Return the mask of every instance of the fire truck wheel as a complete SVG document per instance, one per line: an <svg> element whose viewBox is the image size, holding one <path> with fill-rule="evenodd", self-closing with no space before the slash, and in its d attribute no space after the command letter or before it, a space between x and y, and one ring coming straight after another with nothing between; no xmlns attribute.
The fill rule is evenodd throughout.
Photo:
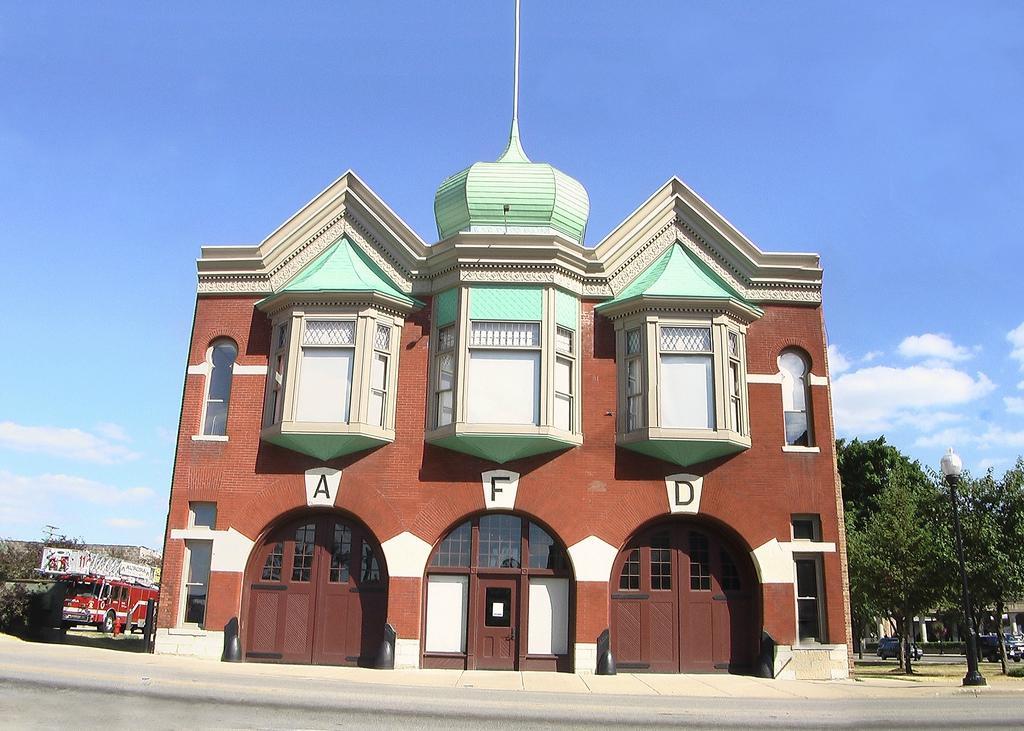
<svg viewBox="0 0 1024 731"><path fill-rule="evenodd" d="M116 618L113 610L109 610L105 616L102 625L102 631L107 634L112 634L114 631Z"/></svg>

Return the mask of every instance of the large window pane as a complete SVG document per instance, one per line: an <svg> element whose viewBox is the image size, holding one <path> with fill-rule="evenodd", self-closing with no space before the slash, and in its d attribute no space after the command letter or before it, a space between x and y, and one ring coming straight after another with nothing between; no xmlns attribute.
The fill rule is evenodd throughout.
<svg viewBox="0 0 1024 731"><path fill-rule="evenodd" d="M300 421L325 422L348 422L349 414L353 353L351 348L303 348L296 417Z"/></svg>
<svg viewBox="0 0 1024 731"><path fill-rule="evenodd" d="M563 654L567 652L569 580L562 578L553 578L531 577L529 581L529 622L527 644L528 654Z"/></svg>
<svg viewBox="0 0 1024 731"><path fill-rule="evenodd" d="M428 577L427 585L426 634L424 649L428 652L466 652L467 603L469 576L458 576L433 575Z"/></svg>
<svg viewBox="0 0 1024 731"><path fill-rule="evenodd" d="M468 388L468 421L472 423L517 424L539 424L539 395L540 353L536 351L499 351L475 350L470 353Z"/></svg>
<svg viewBox="0 0 1024 731"><path fill-rule="evenodd" d="M800 641L822 641L818 562L813 559L799 559L795 561L797 585L798 613L798 633Z"/></svg>
<svg viewBox="0 0 1024 731"><path fill-rule="evenodd" d="M431 562L431 566L440 567L470 567L471 522L465 522L453 530L446 536L438 547Z"/></svg>
<svg viewBox="0 0 1024 731"><path fill-rule="evenodd" d="M519 568L521 564L521 549L522 523L520 518L507 515L488 515L480 518L477 566L492 568Z"/></svg>
<svg viewBox="0 0 1024 731"><path fill-rule="evenodd" d="M538 525L531 522L529 526L529 568L564 570L568 568L566 556L550 534Z"/></svg>
<svg viewBox="0 0 1024 731"><path fill-rule="evenodd" d="M554 373L555 389L555 416L554 426L568 431L572 429L572 362L563 358L556 358Z"/></svg>
<svg viewBox="0 0 1024 731"><path fill-rule="evenodd" d="M688 428L715 429L712 357L703 355L661 355L661 426L668 428Z"/></svg>
<svg viewBox="0 0 1024 731"><path fill-rule="evenodd" d="M188 556L188 562L185 580L185 592L184 623L202 625L205 620L205 612L207 603L208 585L212 551L212 541L186 541L186 549Z"/></svg>
<svg viewBox="0 0 1024 731"><path fill-rule="evenodd" d="M234 344L229 342L221 342L213 347L211 355L211 371L209 375L209 379L206 408L203 430L204 435L219 436L226 436L226 420L232 380L233 367L237 354L237 350Z"/></svg>

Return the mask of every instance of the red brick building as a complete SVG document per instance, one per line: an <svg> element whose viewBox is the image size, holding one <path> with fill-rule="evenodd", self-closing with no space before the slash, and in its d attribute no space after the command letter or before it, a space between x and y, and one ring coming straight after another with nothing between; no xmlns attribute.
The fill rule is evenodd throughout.
<svg viewBox="0 0 1024 731"><path fill-rule="evenodd" d="M507 668L595 671L598 636L610 629L611 652L620 670L757 672L806 677L846 677L849 640L844 547L821 302L821 271L817 255L762 252L681 181L672 178L594 248L582 245L589 203L583 186L552 167L527 160L515 129L500 161L477 164L444 182L436 195L439 241L424 242L352 172L343 175L257 246L204 247L170 498L157 647L160 652L220 656L226 624L237 617L244 660L343 664L376 663L388 622L397 634L394 650L398 667Z"/></svg>

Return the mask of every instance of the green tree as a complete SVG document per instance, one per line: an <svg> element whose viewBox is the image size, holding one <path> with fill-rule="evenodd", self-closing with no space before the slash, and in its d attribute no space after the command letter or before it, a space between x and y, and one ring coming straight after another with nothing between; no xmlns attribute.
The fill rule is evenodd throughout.
<svg viewBox="0 0 1024 731"><path fill-rule="evenodd" d="M1018 459L1017 464L996 481L991 470L982 478L962 480L959 490L966 570L973 607L972 622L976 631L982 631L982 621L990 609L995 619L993 629L999 637L1002 672L1006 673L1006 654L1001 620L1006 604L1024 597L1024 461ZM951 594L957 595L960 585L951 586Z"/></svg>
<svg viewBox="0 0 1024 731"><path fill-rule="evenodd" d="M892 462L888 467L886 484L870 497L874 508L851 518L846 522L851 586L851 603L856 602L855 616L885 616L891 618L903 637L901 661L907 673L913 672L909 650L913 637L911 621L914 616L936 605L945 594L947 582L948 535L936 506L938 497L933 482L924 478L919 465L904 458Z"/></svg>

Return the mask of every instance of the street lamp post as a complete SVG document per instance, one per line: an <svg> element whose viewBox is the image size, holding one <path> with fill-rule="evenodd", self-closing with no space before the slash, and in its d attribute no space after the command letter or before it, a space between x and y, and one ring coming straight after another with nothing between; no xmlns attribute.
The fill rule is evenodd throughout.
<svg viewBox="0 0 1024 731"><path fill-rule="evenodd" d="M971 605L967 578L956 488L962 471L962 460L950 447L940 462L941 469L950 490L950 496L952 505L957 554L962 584L962 609L967 632L967 672L962 681L962 686L986 686L986 681L978 669L977 642L974 626L971 616Z"/></svg>

